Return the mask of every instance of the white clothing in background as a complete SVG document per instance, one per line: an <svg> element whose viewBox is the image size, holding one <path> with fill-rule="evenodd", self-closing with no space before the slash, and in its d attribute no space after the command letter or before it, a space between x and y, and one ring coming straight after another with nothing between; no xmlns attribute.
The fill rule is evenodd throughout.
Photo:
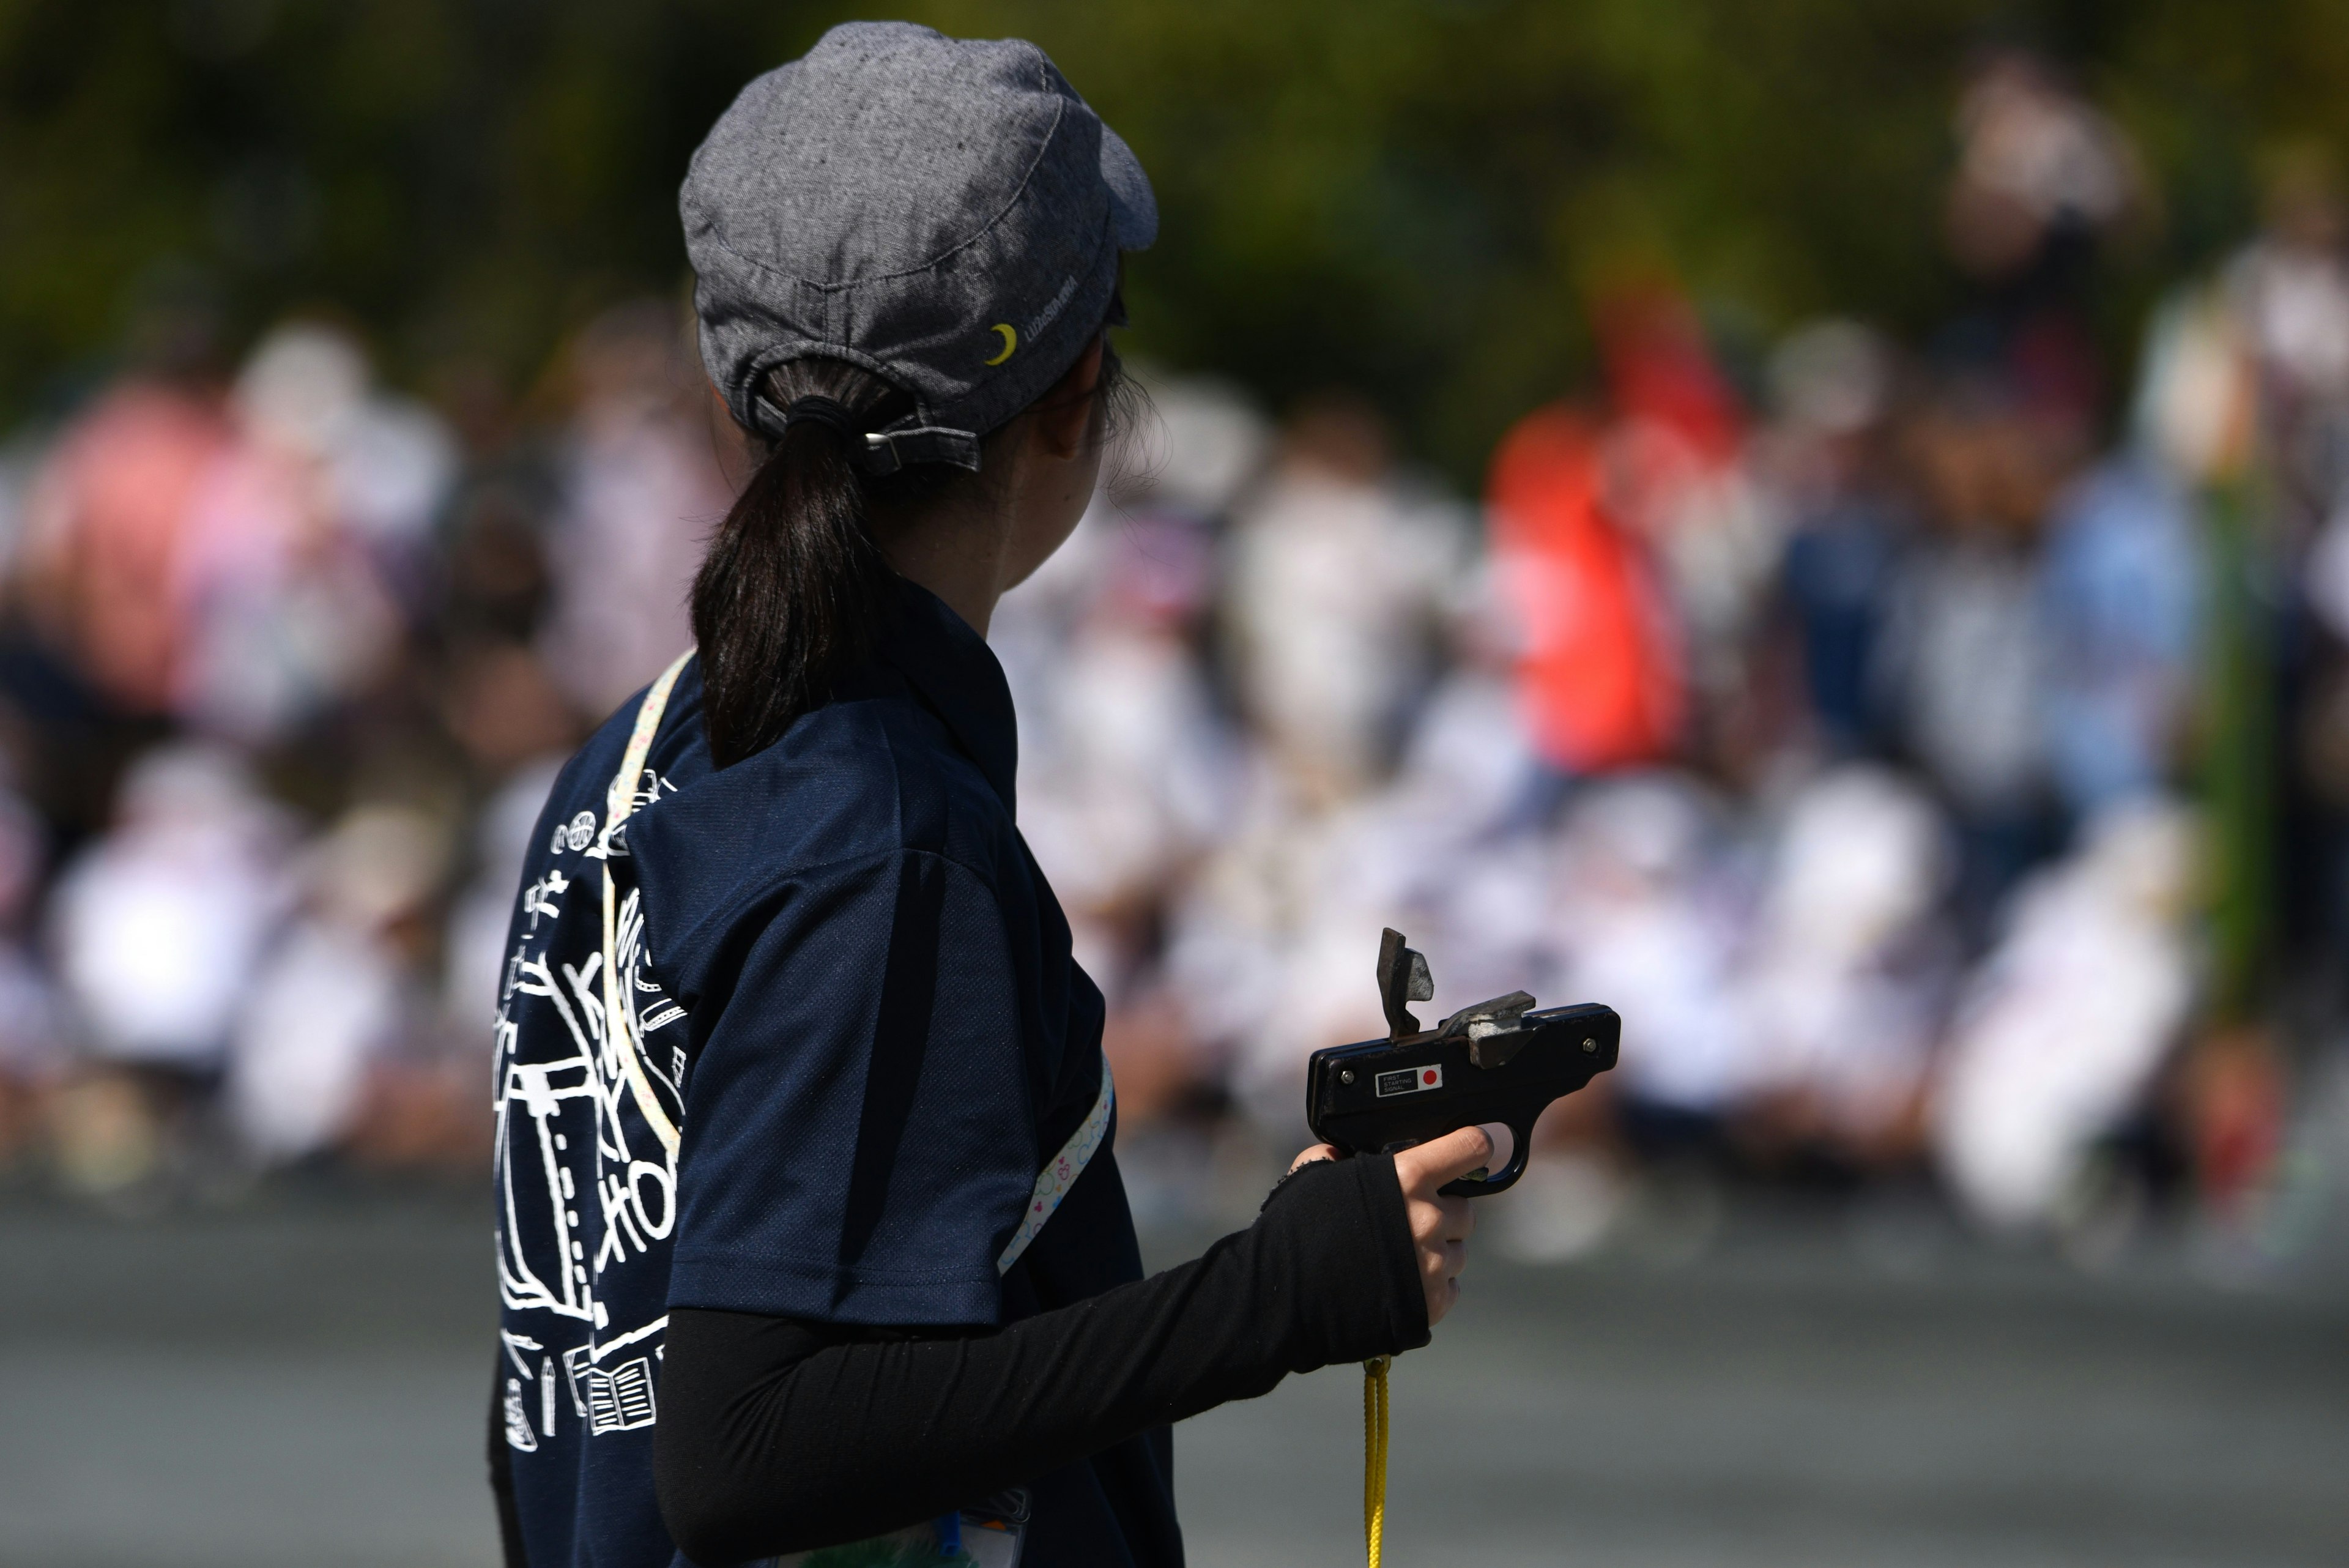
<svg viewBox="0 0 2349 1568"><path fill-rule="evenodd" d="M2023 555L1962 540L1924 553L1908 568L1899 587L1889 636L1902 718L1918 755L1962 809L1980 811L2013 810L2027 803L2045 780L2042 701L2047 663L2040 632L2036 565Z"/></svg>
<svg viewBox="0 0 2349 1568"><path fill-rule="evenodd" d="M1391 485L1359 485L1300 469L1278 477L1235 518L1226 594L1241 698L1251 717L1290 765L1309 767L1346 789L1359 790L1379 777L1406 706L1430 675L1433 637L1452 602L1461 572L1465 530L1451 512L1411 500Z"/></svg>
<svg viewBox="0 0 2349 1568"><path fill-rule="evenodd" d="M67 868L55 896L50 916L63 988L91 1049L103 1058L207 1069L218 1065L266 940L289 903L284 826L233 758L207 749L183 746L155 753L140 764L125 785L120 824Z"/></svg>
<svg viewBox="0 0 2349 1568"><path fill-rule="evenodd" d="M227 1110L245 1147L267 1162L289 1160L325 1148L346 1132L363 1097L368 1064L396 1039L401 1021L401 969L380 941L336 921L308 918L298 922L261 967L236 1030L226 1087Z"/></svg>
<svg viewBox="0 0 2349 1568"><path fill-rule="evenodd" d="M1658 773L1599 785L1576 802L1564 825L1556 867L1555 922L1563 982L1557 999L1604 1002L1624 1019L1619 1075L1627 1091L1658 1104L1701 1114L1726 1110L1750 1087L1751 1063L1730 989L1736 933L1734 902L1722 898L1711 805L1693 784L1672 774Z"/></svg>
<svg viewBox="0 0 2349 1568"><path fill-rule="evenodd" d="M1941 1165L1958 1194L1979 1219L2000 1227L2023 1227L2053 1219L2095 1140L2109 1131L2140 1101L2185 1023L2194 991L2194 966L2181 916L2191 857L2192 821L2182 807L2142 800L2112 808L2090 825L2082 851L2024 884L2008 931L1961 1002L1943 1064L1932 1121Z"/></svg>
<svg viewBox="0 0 2349 1568"><path fill-rule="evenodd" d="M599 718L651 680L691 643L688 595L707 544L731 504L708 429L671 412L623 406L583 410L563 459L563 498L547 551L555 599L542 645L551 674L584 711Z"/></svg>
<svg viewBox="0 0 2349 1568"><path fill-rule="evenodd" d="M1848 765L1806 784L1789 808L1778 839L1756 931L1739 969L1735 1002L1751 1054L1748 1068L1756 1087L1806 1095L1840 1130L1864 1137L1884 1131L1904 1114L1924 1080L1933 1043L1941 978L1916 951L1947 885L1950 859L1946 826L1924 792L1896 773L1871 765Z"/></svg>

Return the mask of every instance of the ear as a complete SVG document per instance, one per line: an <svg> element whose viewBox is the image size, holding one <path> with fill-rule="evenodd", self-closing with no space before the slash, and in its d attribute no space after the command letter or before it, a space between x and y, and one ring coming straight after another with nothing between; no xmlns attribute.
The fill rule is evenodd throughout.
<svg viewBox="0 0 2349 1568"><path fill-rule="evenodd" d="M1049 455L1067 461L1079 454L1092 437L1095 397L1099 388L1105 340L1098 334L1061 379L1034 406L1036 437Z"/></svg>

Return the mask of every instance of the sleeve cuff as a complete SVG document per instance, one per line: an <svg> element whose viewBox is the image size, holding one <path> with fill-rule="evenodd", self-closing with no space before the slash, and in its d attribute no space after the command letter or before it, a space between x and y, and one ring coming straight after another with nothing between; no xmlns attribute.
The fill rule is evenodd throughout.
<svg viewBox="0 0 2349 1568"><path fill-rule="evenodd" d="M1296 1310L1314 1342L1315 1366L1397 1353L1427 1344L1431 1331L1405 1206L1392 1156L1358 1156L1303 1166L1277 1188L1260 1217L1274 1255L1288 1257Z"/></svg>

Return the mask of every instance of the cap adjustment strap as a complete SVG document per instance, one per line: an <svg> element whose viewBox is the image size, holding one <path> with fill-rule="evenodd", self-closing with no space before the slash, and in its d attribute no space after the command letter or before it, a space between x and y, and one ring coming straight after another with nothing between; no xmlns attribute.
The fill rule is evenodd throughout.
<svg viewBox="0 0 2349 1568"><path fill-rule="evenodd" d="M794 423L820 423L837 431L848 445L851 463L867 475L885 476L914 463L940 462L976 472L980 467L980 443L976 432L941 426L895 426L877 431L866 431L858 416L837 400L812 393L793 400L783 410L775 427L779 440ZM762 398L756 400L759 412L765 413L772 407Z"/></svg>
<svg viewBox="0 0 2349 1568"><path fill-rule="evenodd" d="M918 426L870 432L864 436L864 451L857 460L857 467L871 475L887 475L911 463L941 462L975 472L980 468L980 442L977 433L949 427Z"/></svg>

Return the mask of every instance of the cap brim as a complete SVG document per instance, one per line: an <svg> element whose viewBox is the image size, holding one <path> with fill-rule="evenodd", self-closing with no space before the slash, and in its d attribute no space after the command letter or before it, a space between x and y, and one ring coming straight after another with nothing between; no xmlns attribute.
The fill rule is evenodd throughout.
<svg viewBox="0 0 2349 1568"><path fill-rule="evenodd" d="M1143 250L1154 243L1159 224L1154 195L1145 171L1126 143L1105 122L1101 129L1100 169L1110 193L1112 222L1116 242L1121 250Z"/></svg>

